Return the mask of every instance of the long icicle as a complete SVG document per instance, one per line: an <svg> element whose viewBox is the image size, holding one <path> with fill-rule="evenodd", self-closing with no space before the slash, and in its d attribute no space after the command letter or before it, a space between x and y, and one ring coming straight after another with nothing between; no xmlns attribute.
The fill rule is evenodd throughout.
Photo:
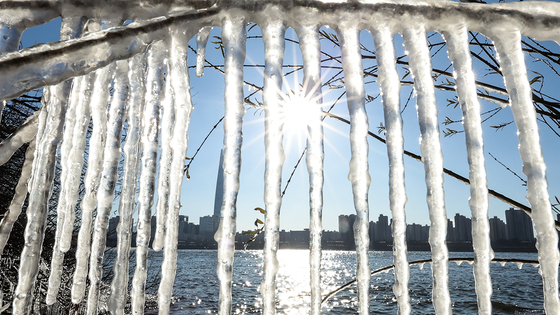
<svg viewBox="0 0 560 315"><path fill-rule="evenodd" d="M279 230L280 212L282 200L281 193L281 179L284 160L284 152L282 143L283 137L283 125L281 97L283 75L282 70L284 51L285 46L284 42L285 26L282 20L278 19L278 12L269 12L275 17L265 22L262 29L265 52L265 61L263 95L265 114L265 157L264 200L266 207L265 221L264 225L265 231L265 240L263 252L264 258L264 272L260 290L263 300L263 315L271 315L276 313L275 291L276 287L276 276L278 269L277 253L279 246Z"/></svg>
<svg viewBox="0 0 560 315"><path fill-rule="evenodd" d="M196 68L196 73L197 77L202 77L204 73L204 67L206 47L212 28L210 25L205 27L201 28L196 37L197 48L196 53L197 51Z"/></svg>
<svg viewBox="0 0 560 315"><path fill-rule="evenodd" d="M446 244L447 220L443 184L443 159L441 146L434 84L433 84L430 54L426 42L426 32L423 24L404 29L404 44L408 54L411 71L414 78L414 86L417 96L417 111L421 134L420 145L424 163L427 192L427 200L431 224L429 232L429 242L431 247L432 259L433 288L432 293L433 303L436 314L451 314L451 302L449 294L448 275L448 250Z"/></svg>
<svg viewBox="0 0 560 315"><path fill-rule="evenodd" d="M14 195L8 209L5 213L0 223L0 256L2 256L3 251L11 233L13 225L21 213L22 207L27 196L28 183L31 177L31 173L36 145L36 140L32 139L27 149L26 148L25 159L22 168L21 175L15 188Z"/></svg>
<svg viewBox="0 0 560 315"><path fill-rule="evenodd" d="M70 247L74 226L75 208L78 197L84 159L84 152L86 144L86 135L90 119L90 99L91 95L90 86L95 77L95 72L90 74L74 79L68 113L64 128L60 159L65 162L61 164L61 186L57 206L57 228L55 234L55 242L52 250L51 265L46 298L46 304L51 305L56 302L62 277L63 269L64 254ZM99 20L90 20L90 32L99 30ZM74 28L82 27L81 19L70 26ZM75 31L66 32L65 39L69 39L72 34L79 34ZM61 29L61 34L68 25L62 24Z"/></svg>
<svg viewBox="0 0 560 315"><path fill-rule="evenodd" d="M348 177L352 184L353 195L357 218L353 228L356 246L357 258L357 266L356 270L358 282L358 296L359 300L358 313L362 315L369 314L369 295L370 273L368 252L369 248L369 216L368 193L371 179L369 174L367 133L369 128L367 115L365 107L365 95L359 38L359 29L353 25L343 25L339 30L341 49L342 63L344 71L347 103L351 122L350 129L351 154L350 169Z"/></svg>
<svg viewBox="0 0 560 315"><path fill-rule="evenodd" d="M124 311L128 296L129 270L129 262L131 245L133 217L136 193L136 189L139 161L139 144L142 114L138 95L132 94L143 92L138 90L138 83L143 76L142 72L143 68L139 62L137 57L133 57L129 62L129 69L128 76L130 93L127 104L127 117L128 127L126 141L123 149L124 159L124 163L122 179L123 182L118 211L119 215L119 220L117 230L117 255L113 263L114 271L111 286L111 294L109 298L108 305L109 311L114 314L124 314Z"/></svg>
<svg viewBox="0 0 560 315"><path fill-rule="evenodd" d="M179 229L179 213L181 206L180 200L181 196L181 188L184 177L184 162L187 151L188 131L191 113L193 108L190 91L190 85L187 62L188 44L191 34L186 25L177 25L170 28L169 70L168 75L171 85L172 95L166 95L174 105L176 113L176 117L171 146L172 154L170 169L170 178L169 207L167 216L164 255L162 266L162 276L158 293L158 300L159 314L168 314L170 305L177 264L177 249Z"/></svg>
<svg viewBox="0 0 560 315"><path fill-rule="evenodd" d="M226 52L224 62L225 70L224 78L225 82L225 102L223 168L223 198L220 223L216 237L218 245L218 261L217 272L220 283L219 308L219 315L231 314L232 298L231 292L236 226L236 205L239 188L239 177L241 165L242 125L244 113L243 74L243 68L246 50L245 45L246 41L245 22L244 17L239 15L227 15L222 28L222 38L224 42Z"/></svg>
<svg viewBox="0 0 560 315"><path fill-rule="evenodd" d="M521 35L518 29L507 28L507 32L502 31L493 38L499 57L504 75L506 87L510 95L512 112L518 129L519 147L520 154L523 161L523 171L527 178L527 198L532 208L532 217L537 237L538 259L543 280L544 306L546 314L560 314L558 279L558 266L560 259L558 247L558 236L554 223L548 191L548 186L546 176L546 165L543 158L538 129L536 113L533 105L531 88L528 80L524 58L521 45Z"/></svg>
<svg viewBox="0 0 560 315"><path fill-rule="evenodd" d="M109 112L108 129L104 152L103 169L97 197L97 213L95 221L92 239L89 275L90 285L87 304L87 315L93 315L97 314L100 285L103 269L103 261L106 243L108 222L113 200L114 191L117 178L117 169L120 159L120 147L123 122L123 117L128 91L128 62L124 60L116 61L116 69L114 79L114 86L113 95Z"/></svg>
<svg viewBox="0 0 560 315"><path fill-rule="evenodd" d="M46 300L47 305L51 305L55 303L57 298L63 270L62 266L64 258L65 251L62 247L63 239L67 238L67 243L70 244L73 230L74 214L79 191L79 186L82 172L87 129L89 125L90 116L89 101L89 86L95 75L96 74L92 73L74 80L78 87L72 90L73 95L76 91L78 95L77 102L69 105L74 108L72 120L66 119L64 137L61 152L61 170L61 185L57 207L57 227L51 262L51 271L49 277L49 282ZM68 223L70 216L72 223Z"/></svg>
<svg viewBox="0 0 560 315"><path fill-rule="evenodd" d="M403 123L401 118L400 97L400 78L396 68L396 56L394 46L394 33L387 25L380 25L373 33L379 72L378 82L381 88L386 132L387 151L389 162L389 199L392 216L393 254L395 282L393 287L393 291L397 300L398 313L404 315L410 314L411 309L408 282L410 277L410 270L407 257L406 227L406 216L405 207L407 200L405 185L405 173L403 156L404 151Z"/></svg>
<svg viewBox="0 0 560 315"><path fill-rule="evenodd" d="M156 205L156 228L152 246L153 250L159 251L164 247L164 243L166 236L167 215L169 207L169 189L171 184L170 179L170 171L172 156L171 144L175 122L175 110L171 93L171 80L165 80L165 96L162 102L162 119L160 127L161 136L160 137L160 154L158 178L158 184L157 189L158 197ZM170 65L167 66L167 77L169 77L170 69Z"/></svg>
<svg viewBox="0 0 560 315"><path fill-rule="evenodd" d="M467 149L467 155L470 168L469 175L471 196L469 202L472 214L472 232L475 261L473 270L475 281L475 289L477 294L478 314L491 314L492 310L491 298L492 288L490 273L490 263L494 256L490 241L490 227L488 217L488 186L485 165L480 104L477 98L477 93L466 26L458 24L451 24L448 31L444 33L449 56L454 68L454 75L457 85L457 92L463 115L463 120Z"/></svg>
<svg viewBox="0 0 560 315"><path fill-rule="evenodd" d="M147 53L146 86L138 86L138 93L145 89L145 100L144 115L142 123L142 133L141 144L142 148L141 171L139 182L136 260L136 267L132 281L131 304L132 314L143 314L145 301L145 287L147 275L147 262L151 229L151 214L153 203L153 196L155 188L155 180L157 165L158 137L159 133L159 104L158 97L161 93L163 82L163 62L166 48L164 42L160 41L151 44ZM135 84L131 84L132 92L135 88ZM144 80L139 80L138 84L142 85Z"/></svg>
<svg viewBox="0 0 560 315"><path fill-rule="evenodd" d="M321 258L322 222L324 170L324 152L323 135L322 112L321 107L322 103L321 78L321 50L317 25L307 25L296 28L300 43L304 67L304 89L305 97L309 102L309 111L313 112L314 116L309 118L308 125L306 162L309 175L310 189L310 274L311 300L311 315L317 315L321 313L321 303L322 299L321 288Z"/></svg>
<svg viewBox="0 0 560 315"><path fill-rule="evenodd" d="M48 208L48 199L52 190L56 161L57 149L63 133L63 129L67 108L68 97L71 89L71 79L53 86L43 89L42 106L38 124L41 129L38 133L31 177L28 187L29 195L29 203L26 211L28 219L24 235L25 245L21 255L18 284L14 293L12 314L27 314L31 306L32 290L38 271L39 262L46 224ZM80 33L81 27L82 20L78 17L67 17L62 19L61 37L76 36Z"/></svg>
<svg viewBox="0 0 560 315"><path fill-rule="evenodd" d="M97 194L102 173L103 161L103 156L107 131L107 107L110 98L109 91L110 84L115 65L112 64L97 71L95 81L92 88L91 109L93 127L89 145L90 148L88 158L88 168L84 180L85 194L80 204L81 212L81 223L78 238L76 252L76 267L73 278L72 291L72 302L76 304L81 302L85 295L87 272L88 274L89 259L91 251L91 234L93 218L93 213L97 205Z"/></svg>

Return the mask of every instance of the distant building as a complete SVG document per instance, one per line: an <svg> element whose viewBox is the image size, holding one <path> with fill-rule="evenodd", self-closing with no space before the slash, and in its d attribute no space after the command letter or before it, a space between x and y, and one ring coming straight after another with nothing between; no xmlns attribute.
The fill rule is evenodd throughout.
<svg viewBox="0 0 560 315"><path fill-rule="evenodd" d="M214 235L218 229L220 217L215 215L211 215L213 216L208 216L200 217L199 222L199 235L203 236L205 240L212 240L214 239Z"/></svg>
<svg viewBox="0 0 560 315"><path fill-rule="evenodd" d="M408 241L421 242L426 242L428 241L429 231L429 226L427 225L421 225L413 223L414 224L411 224L407 225L406 233L406 237Z"/></svg>
<svg viewBox="0 0 560 315"><path fill-rule="evenodd" d="M454 241L472 241L472 223L471 219L459 214L456 214L454 219L455 223L454 233L455 237Z"/></svg>
<svg viewBox="0 0 560 315"><path fill-rule="evenodd" d="M490 238L492 242L504 241L507 239L506 230L506 223L499 218L495 216L494 217L489 219L490 231Z"/></svg>
<svg viewBox="0 0 560 315"><path fill-rule="evenodd" d="M447 219L447 231L446 240L449 241L455 241L455 235L453 223L450 219Z"/></svg>
<svg viewBox="0 0 560 315"><path fill-rule="evenodd" d="M507 240L531 241L535 240L534 239L533 226L531 218L524 211L511 208L505 211L506 215L507 231Z"/></svg>
<svg viewBox="0 0 560 315"><path fill-rule="evenodd" d="M180 215L179 216L179 223L178 240L181 241L186 241L188 238L187 234L188 235L187 231L188 227L188 216Z"/></svg>
<svg viewBox="0 0 560 315"><path fill-rule="evenodd" d="M353 227L356 219L356 215L353 214L349 215L339 215L339 232L345 245L346 246L351 249L355 249L354 236L354 232Z"/></svg>

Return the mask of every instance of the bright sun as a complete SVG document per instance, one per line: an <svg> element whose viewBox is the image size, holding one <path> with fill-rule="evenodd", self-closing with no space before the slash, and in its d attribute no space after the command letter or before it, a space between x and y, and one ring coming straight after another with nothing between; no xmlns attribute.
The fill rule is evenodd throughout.
<svg viewBox="0 0 560 315"><path fill-rule="evenodd" d="M282 110L282 117L284 125L284 135L292 135L299 138L302 137L307 137L309 123L321 115L321 107L311 95L304 95L303 92L293 92L291 91L283 95Z"/></svg>

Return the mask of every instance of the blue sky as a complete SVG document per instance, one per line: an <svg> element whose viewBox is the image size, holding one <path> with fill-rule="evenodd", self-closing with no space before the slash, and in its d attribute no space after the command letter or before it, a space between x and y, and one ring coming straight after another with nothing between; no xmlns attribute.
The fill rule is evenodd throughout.
<svg viewBox="0 0 560 315"><path fill-rule="evenodd" d="M349 126L328 117L325 121L325 178L323 224L325 230L338 230L338 215L354 213L350 183L347 178L350 158L350 147L348 139ZM248 107L245 117L241 181L238 202L238 230L252 229L254 220L262 216L253 208L264 207L263 195L264 161L264 112ZM210 137L191 166L190 173L191 179L184 181L181 199L182 207L181 214L188 215L191 222L197 223L200 216L212 214L219 157L222 146L223 124ZM189 134L189 148L187 156L191 157L212 127L223 116L224 90L223 76L217 71L207 68L203 77L198 79L191 70L191 90L194 106ZM515 125L511 124L499 132L489 126L512 121L511 109L507 108L484 124L485 151L494 155L514 171L523 176ZM306 167L303 163L297 170L284 198L281 215L281 229L302 229L308 227L309 222L308 177ZM369 198L370 206L370 220L376 220L379 214L390 215L388 196L388 171L385 145L370 137L370 172L372 179ZM429 224L423 164L405 156L407 195L407 219L409 223ZM489 187L527 205L525 197L526 190L522 182L486 154ZM540 125L541 142L548 167L549 193L560 197L560 138L555 135L544 125ZM468 177L468 167L463 133L448 138L441 135L445 167ZM471 217L468 204L469 187L446 175L445 184L447 214L451 218L458 213ZM403 115L405 139L405 149L420 154L419 143L419 131L415 107L416 98L412 98ZM305 145L304 134L288 134L285 138L286 156L283 179L285 183ZM22 40L25 47L38 43L56 41L58 37L59 19L47 25L26 31ZM454 93L438 91L439 122L443 122L446 116L454 120L461 119L461 110L445 106ZM264 65L262 40L250 38L247 43L248 54L246 64ZM383 120L381 98L366 104L371 131L377 132L377 127ZM526 60L530 69L544 74L547 86L557 86L559 78L548 75L550 71L536 64L528 56ZM285 64L302 64L298 46L286 43ZM483 65L475 63L475 70L480 81L503 86L503 82L497 76L482 76L487 72ZM504 212L509 206L490 197L490 216L497 216L504 219ZM262 86L262 76L260 68L246 68L244 80ZM207 51L207 58L216 64L223 64L221 53L210 42ZM344 97L332 112L345 118L349 118ZM328 91L325 87L325 105L329 104L341 94L342 89ZM448 62L445 48L436 57L433 64L442 65ZM374 96L379 93L378 83L366 84L366 93ZM338 49L324 40L321 48L332 54L339 55ZM373 50L371 35L364 31L361 38L364 45ZM395 40L398 55L403 53L400 34ZM403 87L402 96L403 105L411 91L410 87ZM494 108L494 105L481 101L482 111ZM195 54L189 53L189 65L194 65ZM290 29L285 37L296 39L295 33ZM211 37L220 35L220 28L214 28ZM260 35L256 27L248 35ZM547 47L559 50L556 44L548 43ZM245 95L253 92L245 87ZM293 85L293 76L287 80ZM440 41L435 34L434 42ZM530 80L535 74L529 73ZM192 40L190 45L197 46Z"/></svg>

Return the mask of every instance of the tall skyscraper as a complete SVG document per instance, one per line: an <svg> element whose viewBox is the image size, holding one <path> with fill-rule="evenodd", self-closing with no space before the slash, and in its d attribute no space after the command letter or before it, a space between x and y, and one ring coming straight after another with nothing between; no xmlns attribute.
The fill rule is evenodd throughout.
<svg viewBox="0 0 560 315"><path fill-rule="evenodd" d="M220 155L219 167L217 177L214 208L214 213L212 214L219 216L221 215L221 210L223 199L223 150L222 148Z"/></svg>

